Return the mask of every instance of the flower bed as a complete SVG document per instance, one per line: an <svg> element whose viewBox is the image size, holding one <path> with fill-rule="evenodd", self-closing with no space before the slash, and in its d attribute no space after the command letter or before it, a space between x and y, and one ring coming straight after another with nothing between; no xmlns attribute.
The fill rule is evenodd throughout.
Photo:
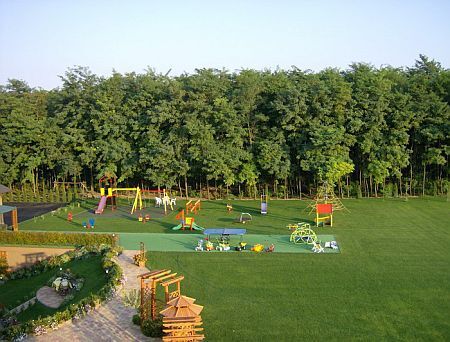
<svg viewBox="0 0 450 342"><path fill-rule="evenodd" d="M39 335L45 333L49 330L57 329L58 325L71 319L76 319L80 318L96 307L102 302L111 298L116 294L116 288L123 281L121 268L112 260L121 252L119 248L113 248L107 245L94 246L82 247L59 256L49 258L25 269L18 270L8 275L9 279L18 279L32 276L63 265L72 260L90 258L88 257L102 255L102 266L107 278L107 283L96 293L92 293L86 297L75 303L70 304L64 309L46 317L21 323L17 321L13 315L0 314L0 340L17 340L22 338L29 334L34 334Z"/></svg>

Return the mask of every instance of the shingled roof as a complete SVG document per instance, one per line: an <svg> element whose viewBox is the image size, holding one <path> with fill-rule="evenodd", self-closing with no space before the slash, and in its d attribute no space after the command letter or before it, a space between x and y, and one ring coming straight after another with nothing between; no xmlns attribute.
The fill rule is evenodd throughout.
<svg viewBox="0 0 450 342"><path fill-rule="evenodd" d="M0 185L0 194L2 193L6 193L11 191L9 188L1 184Z"/></svg>

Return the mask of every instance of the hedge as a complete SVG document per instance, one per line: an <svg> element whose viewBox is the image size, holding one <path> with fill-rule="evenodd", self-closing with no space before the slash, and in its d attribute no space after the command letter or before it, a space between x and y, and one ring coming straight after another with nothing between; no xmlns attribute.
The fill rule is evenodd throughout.
<svg viewBox="0 0 450 342"><path fill-rule="evenodd" d="M118 237L117 234L78 233L50 232L34 232L22 231L16 232L4 231L0 231L0 244L11 245L46 245L69 246L88 246L104 244L112 246L117 246Z"/></svg>

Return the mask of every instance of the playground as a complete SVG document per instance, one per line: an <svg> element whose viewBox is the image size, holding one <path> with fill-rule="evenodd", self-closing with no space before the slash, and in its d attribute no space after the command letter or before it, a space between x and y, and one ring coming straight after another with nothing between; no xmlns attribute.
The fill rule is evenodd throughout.
<svg viewBox="0 0 450 342"><path fill-rule="evenodd" d="M370 334L375 340L396 339L400 340L423 339L449 340L450 336L450 324L446 313L450 311L449 296L450 275L447 270L450 259L448 224L450 217L448 202L441 198L423 198L419 199L351 199L343 202L347 209L333 214L333 226L315 227L316 213L310 213L307 201L268 200L267 214L261 215L260 200L226 201L202 201L201 210L192 215L198 225L206 229L217 228L246 229L243 236L230 236L232 247L242 239L249 244L275 245L274 253L257 253L249 251L194 251L198 241L206 237L203 231L173 230L180 222L174 217L185 207L186 201L177 200L177 205L165 215L162 208L155 207L155 201L144 201L142 212L130 214L131 204L126 200L120 200L115 211L109 211L107 207L101 215L93 214L99 200L88 201L20 223L20 230L84 232L114 232L119 234L119 243L127 249L138 249L140 240L146 243L148 269L172 269L186 276L187 280L182 284L182 292L194 297L205 306L202 316L208 339L216 341L277 339L281 340L310 339L366 339ZM317 254L310 251L311 245L291 243L288 225L300 222L308 223L323 243L332 239L338 242L339 250ZM89 229L82 226L90 217L95 219L95 226ZM252 219L242 223L239 219L242 213L249 213ZM145 217L146 213L152 217L146 222L138 220L139 214ZM69 211L73 214L72 222L67 221ZM227 208L227 203L232 206L231 212Z"/></svg>

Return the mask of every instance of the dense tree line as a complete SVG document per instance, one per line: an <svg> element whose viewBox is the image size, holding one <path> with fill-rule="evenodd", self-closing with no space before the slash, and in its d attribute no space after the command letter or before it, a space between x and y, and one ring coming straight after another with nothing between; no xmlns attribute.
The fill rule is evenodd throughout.
<svg viewBox="0 0 450 342"><path fill-rule="evenodd" d="M31 89L24 81L12 80L0 88L0 182L7 185L30 184L37 191L40 185L59 180L72 181L85 180L92 186L101 175L117 176L119 182L132 185L165 186L196 192L204 188L208 196L213 189L254 196L264 187L281 196L292 196L307 192L323 179L334 183L342 195L418 194L446 192L448 178L450 71L433 60L421 55L412 68L375 67L365 64L353 64L346 70L327 69L317 73L297 69L269 71L242 70L233 74L224 70L204 69L174 77L157 74L150 70L143 74L114 74L106 78L94 75L87 68L79 67L68 70L62 78L62 87L50 91Z"/></svg>

